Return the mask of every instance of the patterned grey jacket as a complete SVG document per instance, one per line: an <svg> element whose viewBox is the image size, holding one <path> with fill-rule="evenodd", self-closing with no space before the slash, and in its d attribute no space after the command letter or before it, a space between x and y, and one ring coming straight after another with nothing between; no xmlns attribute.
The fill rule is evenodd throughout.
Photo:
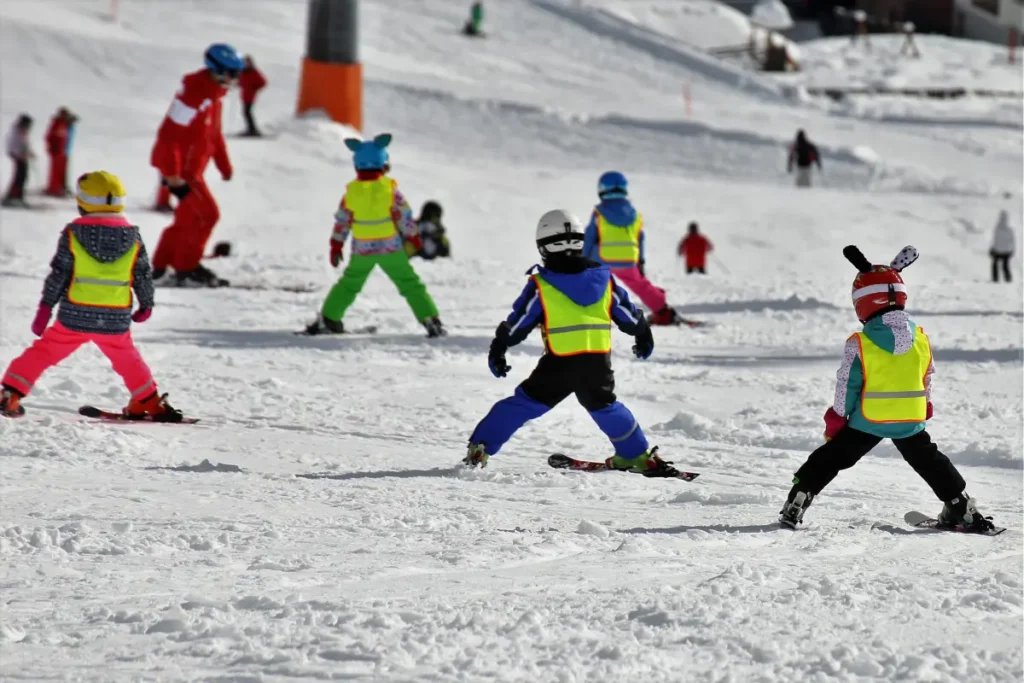
<svg viewBox="0 0 1024 683"><path fill-rule="evenodd" d="M45 282L41 303L51 308L60 304L57 320L69 329L85 333L122 334L130 329L132 308L124 309L77 305L66 299L74 271L74 256L71 249L69 230L92 257L107 264L123 256L138 242L140 247L133 269L132 286L140 309L152 308L154 304L154 289L150 262L138 229L122 214L90 214L74 220L62 231L55 254L51 262L51 271Z"/></svg>

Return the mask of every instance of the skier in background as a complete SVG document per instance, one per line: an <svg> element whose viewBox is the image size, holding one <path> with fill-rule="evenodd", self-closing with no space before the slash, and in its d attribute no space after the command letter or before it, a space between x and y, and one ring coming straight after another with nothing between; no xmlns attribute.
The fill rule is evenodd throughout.
<svg viewBox="0 0 1024 683"><path fill-rule="evenodd" d="M328 294L317 320L306 328L305 333L311 335L345 333L343 317L362 289L373 270L378 265L393 282L431 338L445 336L447 332L438 316L436 305L409 261L404 243L409 242L415 252L422 247L410 206L394 180L387 176L390 166L386 149L393 137L382 133L369 142L351 138L345 140L346 146L354 152L354 166L358 177L348 184L335 216L335 224L330 244L330 262L336 269L343 260L344 245L351 233L353 241L351 259L342 276Z"/></svg>
<svg viewBox="0 0 1024 683"><path fill-rule="evenodd" d="M801 523L805 510L840 471L853 466L884 439L891 439L899 452L945 505L937 518L941 526L983 531L994 528L990 520L979 513L972 498L965 492L965 481L946 455L940 452L925 429L933 413L931 394L934 369L929 338L906 314L907 291L900 272L918 259L918 251L912 246L905 247L888 266L872 265L855 246L847 246L842 253L860 271L852 283L853 306L864 328L847 339L842 363L838 372L834 403L824 414L826 443L813 452L795 474L792 488L779 518L782 525L793 529Z"/></svg>
<svg viewBox="0 0 1024 683"><path fill-rule="evenodd" d="M450 244L446 234L446 229L441 221L443 211L439 203L432 201L427 201L423 205L419 216L416 221L421 244L418 250L412 242L406 241L405 245L407 255L411 257L418 256L426 260L431 260L438 257L450 257Z"/></svg>
<svg viewBox="0 0 1024 683"><path fill-rule="evenodd" d="M654 325L674 325L682 322L677 312L668 305L664 290L653 285L646 277L643 219L628 199L628 181L622 173L615 171L608 171L599 178L598 191L600 202L594 209L586 229L583 256L589 259L601 262L608 266L621 283L632 291L652 312L647 321Z"/></svg>
<svg viewBox="0 0 1024 683"><path fill-rule="evenodd" d="M225 181L231 180L233 172L223 135L221 122L222 100L230 85L236 82L244 66L244 60L233 47L225 44L214 44L209 47L204 56L205 68L186 75L160 127L151 155L151 164L159 170L163 181L179 200L172 224L163 231L153 256L154 278L161 279L170 266L175 272L170 284L181 286L228 286L226 282L200 263L207 243L220 216L219 208L203 177L207 165L212 158Z"/></svg>
<svg viewBox="0 0 1024 683"><path fill-rule="evenodd" d="M88 342L96 344L122 378L132 397L123 412L131 418L170 422L181 422L182 414L167 403L165 395L160 395L150 370L136 348L129 330L132 323L143 323L150 317L154 303L150 263L138 229L123 214L127 192L120 180L108 171L86 173L77 180L76 197L80 216L62 230L31 330L39 339L10 365L0 381L0 416L19 417L26 413L20 401L29 394L39 377L49 368L58 364ZM47 328L54 309L59 304L57 323ZM138 298L138 308L132 313L133 292Z"/></svg>
<svg viewBox="0 0 1024 683"><path fill-rule="evenodd" d="M812 187L812 165L816 164L820 173L822 165L818 149L813 143L808 140L804 130L799 129L794 144L790 147L787 164L787 172L792 174L794 162L797 168L796 181L796 187Z"/></svg>
<svg viewBox="0 0 1024 683"><path fill-rule="evenodd" d="M688 227L688 233L680 242L678 248L678 254L685 259L685 266L687 274L691 274L695 272L706 274L706 254L713 250L713 246L706 236L700 233L697 222L691 222Z"/></svg>
<svg viewBox="0 0 1024 683"><path fill-rule="evenodd" d="M47 187L44 193L50 196L62 198L71 195L67 185L67 175L70 149L73 139L73 127L78 118L65 107L60 107L51 120L45 138L50 164L50 170Z"/></svg>
<svg viewBox="0 0 1024 683"><path fill-rule="evenodd" d="M5 152L15 165L11 183L0 205L9 208L30 208L25 201L25 187L28 178L29 162L36 157L31 147L30 136L33 120L28 114L21 114L9 132L5 142Z"/></svg>
<svg viewBox="0 0 1024 683"><path fill-rule="evenodd" d="M488 356L488 365L494 377L504 378L511 369L506 360L507 349L522 342L537 325L541 325L546 350L532 374L516 388L514 395L496 403L473 431L464 464L482 468L527 421L540 418L572 393L612 443L615 455L605 461L609 468L639 472L649 476L671 476L676 470L656 455L657 447L651 448L635 417L615 396L611 362L612 324L635 338L634 355L647 360L655 348L651 329L607 267L583 257L584 235L578 218L563 210L552 210L541 216L536 231L536 244L544 265L531 268L532 275L515 303L509 317L498 325Z"/></svg>
<svg viewBox="0 0 1024 683"><path fill-rule="evenodd" d="M483 4L479 1L472 3L470 16L463 28L464 35L475 37L483 37L482 23L484 18Z"/></svg>
<svg viewBox="0 0 1024 683"><path fill-rule="evenodd" d="M999 282L999 276L1000 266L1006 282L1011 282L1011 272L1009 262L1015 250L1015 238L1013 230L1009 224L1007 210L1001 210L994 232L990 255L992 259L992 282Z"/></svg>
<svg viewBox="0 0 1024 683"><path fill-rule="evenodd" d="M253 114L253 109L257 95L267 84L266 77L256 68L252 55L245 55L245 66L239 78L239 85L243 107L243 113L246 121L247 129L243 135L249 137L261 137L262 135L258 129Z"/></svg>

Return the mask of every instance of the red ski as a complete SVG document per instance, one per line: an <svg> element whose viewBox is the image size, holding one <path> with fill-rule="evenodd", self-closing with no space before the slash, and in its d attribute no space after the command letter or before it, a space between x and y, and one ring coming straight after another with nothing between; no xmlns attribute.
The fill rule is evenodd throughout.
<svg viewBox="0 0 1024 683"><path fill-rule="evenodd" d="M610 468L602 461L591 461L575 459L563 454L558 453L548 456L548 465L557 469L565 469L590 472L611 471L624 471ZM666 471L660 473L644 474L644 476L662 478L675 478L687 481L691 481L698 477L699 473L681 471L673 467L669 467Z"/></svg>
<svg viewBox="0 0 1024 683"><path fill-rule="evenodd" d="M199 422L199 418L183 417L180 421L174 422L159 419L155 419L150 415L146 415L139 417L131 417L119 412L106 411L92 406L81 406L78 410L79 414L86 417L96 419L103 421L118 422L143 422L159 424L194 424Z"/></svg>

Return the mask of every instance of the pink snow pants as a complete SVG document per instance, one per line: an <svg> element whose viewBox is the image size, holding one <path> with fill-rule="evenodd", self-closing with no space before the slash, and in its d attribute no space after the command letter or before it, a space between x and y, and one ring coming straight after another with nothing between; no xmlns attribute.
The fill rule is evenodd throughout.
<svg viewBox="0 0 1024 683"><path fill-rule="evenodd" d="M638 267L634 266L629 268L616 268L612 270L613 276L623 285L633 292L651 312L657 312L664 308L667 304L665 291L652 284L645 276L641 274Z"/></svg>
<svg viewBox="0 0 1024 683"><path fill-rule="evenodd" d="M12 361L1 382L27 396L38 379L46 370L58 364L72 354L82 345L88 342L96 344L111 363L115 371L121 376L133 399L144 398L157 389L150 370L135 347L130 332L119 334L103 334L72 331L57 321L20 356Z"/></svg>

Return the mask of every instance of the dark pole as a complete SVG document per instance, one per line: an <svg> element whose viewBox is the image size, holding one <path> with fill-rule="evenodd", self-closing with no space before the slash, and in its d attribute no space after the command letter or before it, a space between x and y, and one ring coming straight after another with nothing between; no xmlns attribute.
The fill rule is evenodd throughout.
<svg viewBox="0 0 1024 683"><path fill-rule="evenodd" d="M313 109L324 109L335 121L361 128L362 106L362 77L358 54L358 0L309 0L307 30L306 53L303 63L298 109L299 113Z"/></svg>

